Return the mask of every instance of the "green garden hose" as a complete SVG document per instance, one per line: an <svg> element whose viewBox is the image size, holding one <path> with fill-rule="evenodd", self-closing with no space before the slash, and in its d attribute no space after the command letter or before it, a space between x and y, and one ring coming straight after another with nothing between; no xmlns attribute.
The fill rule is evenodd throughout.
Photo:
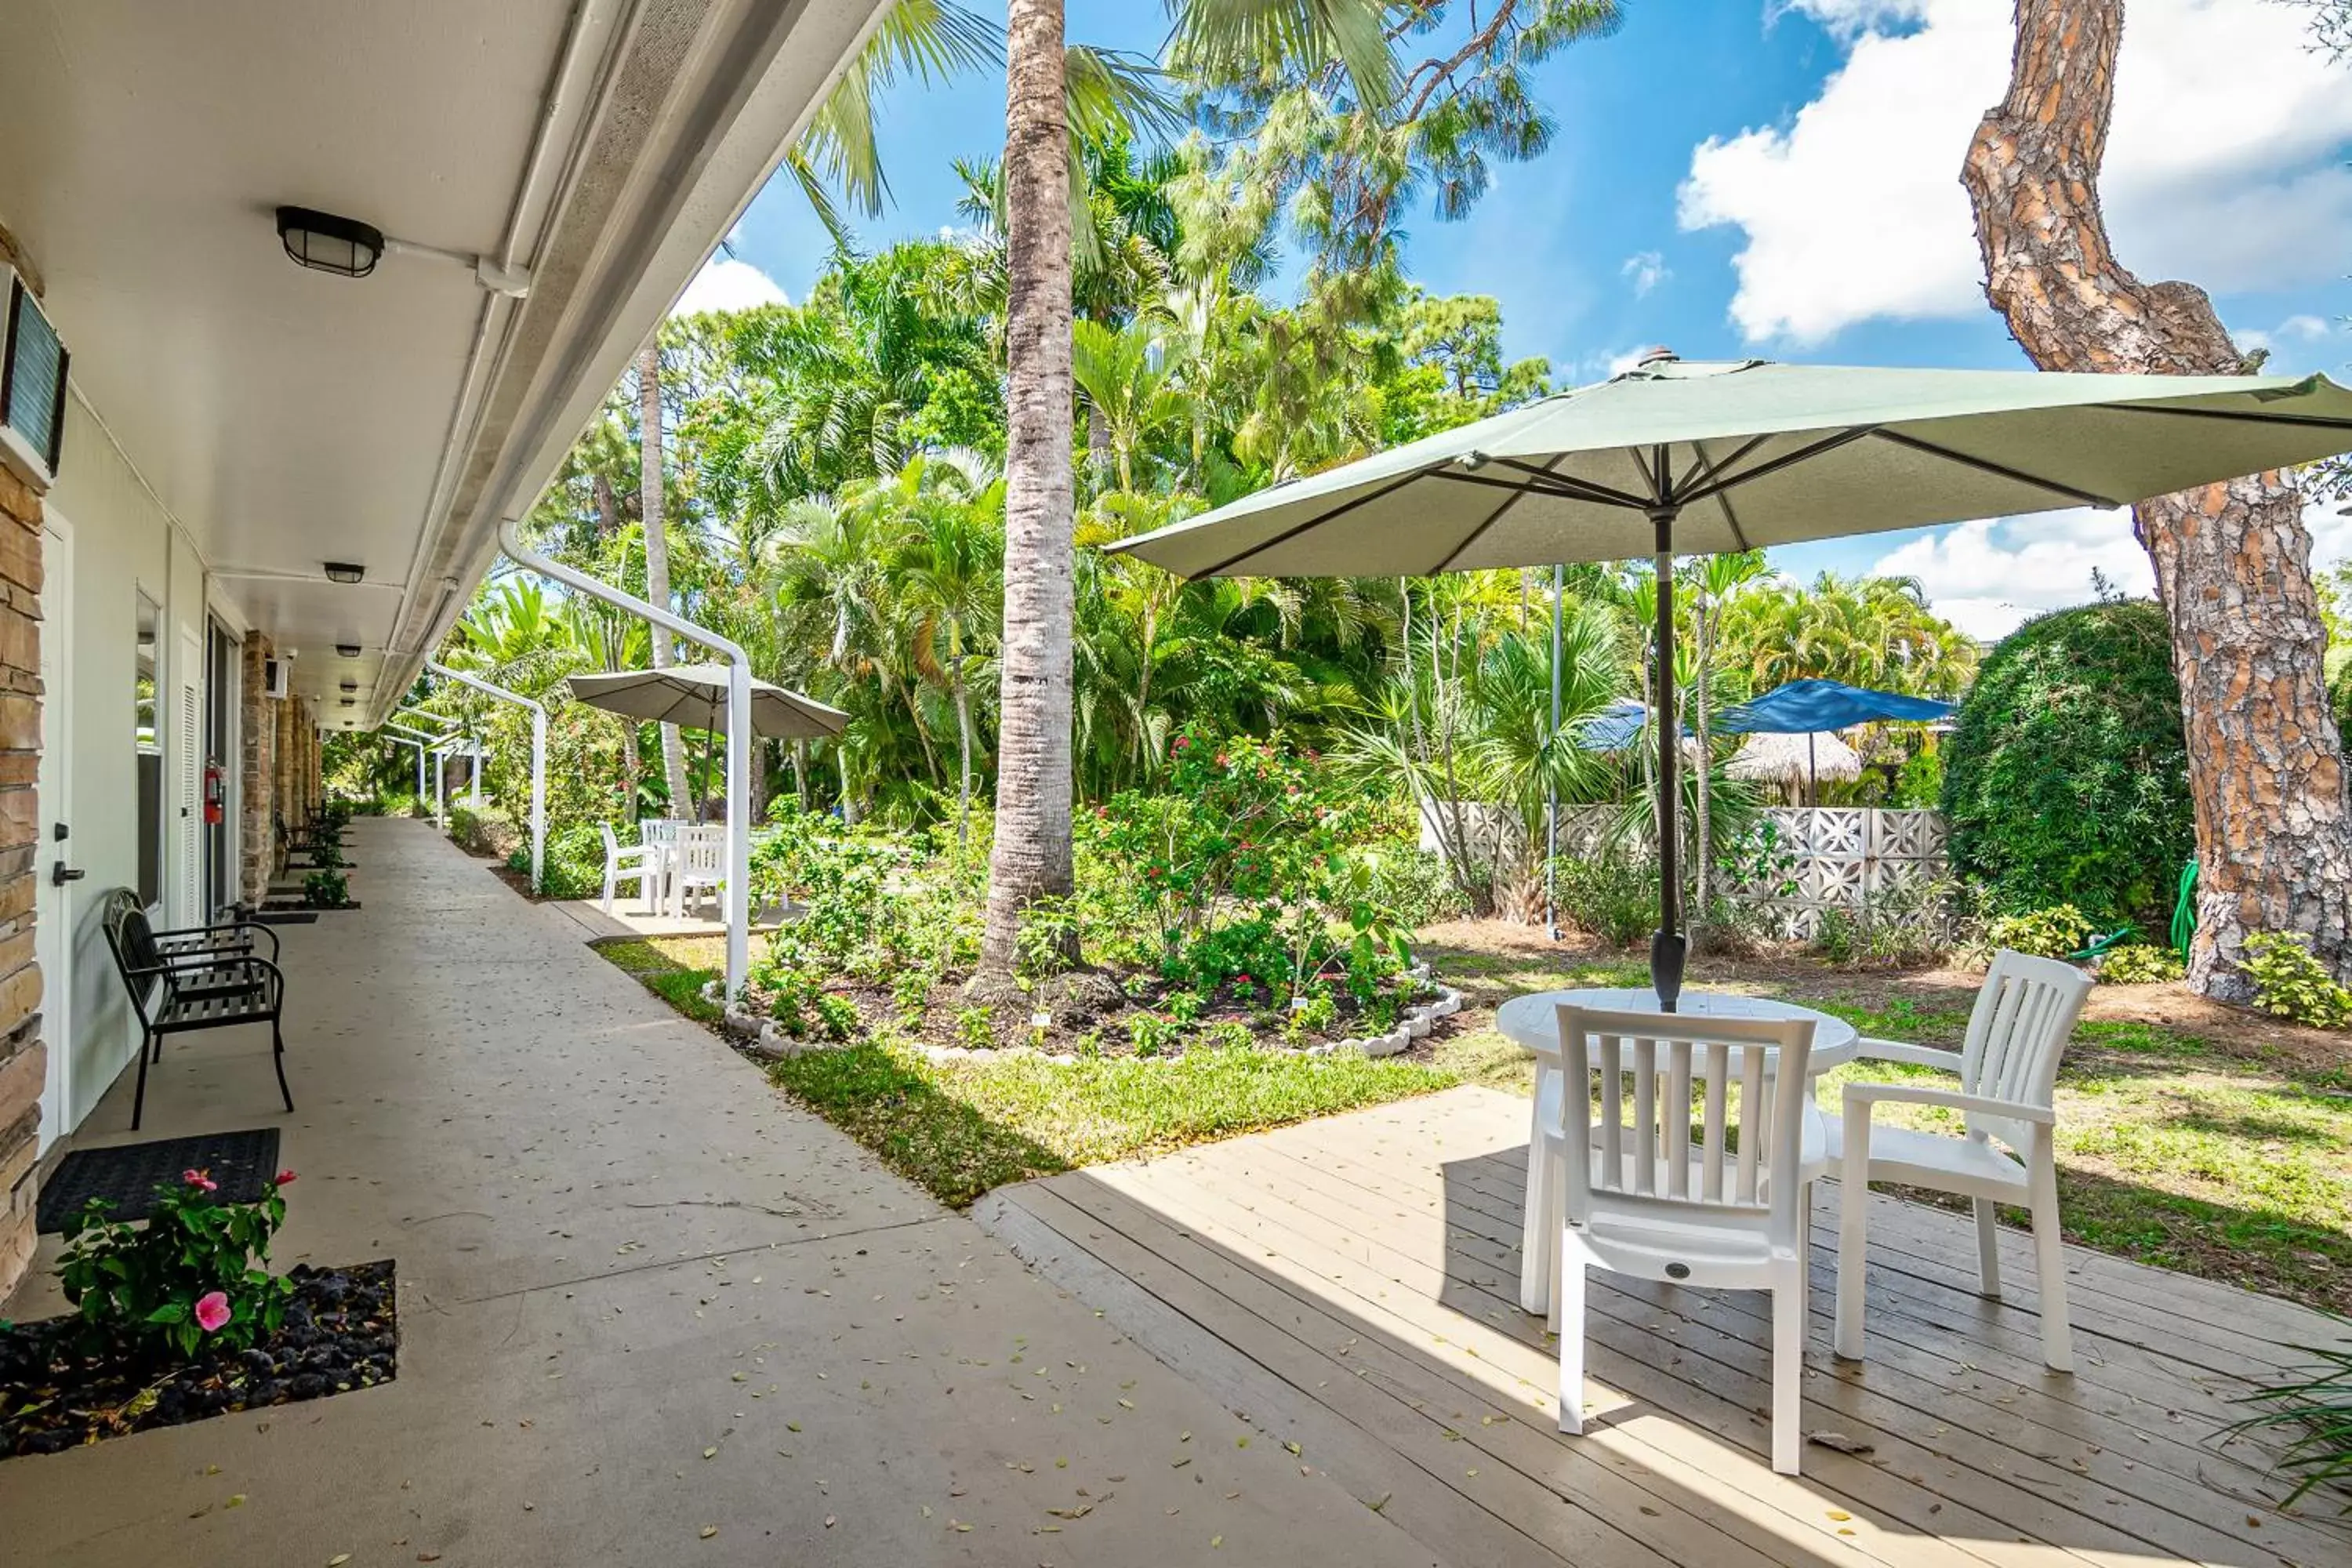
<svg viewBox="0 0 2352 1568"><path fill-rule="evenodd" d="M2179 877L2177 900L2170 930L2171 944L2186 963L2189 956L2196 923L2194 899L2198 878L2198 863L2192 857L2185 864Z"/></svg>

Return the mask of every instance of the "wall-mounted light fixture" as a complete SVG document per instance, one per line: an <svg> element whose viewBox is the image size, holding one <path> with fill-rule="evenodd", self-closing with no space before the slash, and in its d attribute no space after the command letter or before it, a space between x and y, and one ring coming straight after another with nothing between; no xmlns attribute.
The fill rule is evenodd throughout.
<svg viewBox="0 0 2352 1568"><path fill-rule="evenodd" d="M340 643L335 646L335 651L339 657L348 659L357 658L362 656L362 649L361 645L356 643Z"/></svg>
<svg viewBox="0 0 2352 1568"><path fill-rule="evenodd" d="M393 252L436 258L469 268L482 289L517 300L528 298L532 279L530 268L421 242L393 237L360 220L306 207L288 205L276 208L276 226L287 256L301 267L351 279L367 278L383 254Z"/></svg>
<svg viewBox="0 0 2352 1568"><path fill-rule="evenodd" d="M305 207L289 205L277 208L275 223L287 256L301 267L348 278L363 278L372 273L386 245L382 231L355 219Z"/></svg>
<svg viewBox="0 0 2352 1568"><path fill-rule="evenodd" d="M365 569L362 564L342 562L330 562L323 563L323 569L329 581L341 584L356 584L363 580Z"/></svg>

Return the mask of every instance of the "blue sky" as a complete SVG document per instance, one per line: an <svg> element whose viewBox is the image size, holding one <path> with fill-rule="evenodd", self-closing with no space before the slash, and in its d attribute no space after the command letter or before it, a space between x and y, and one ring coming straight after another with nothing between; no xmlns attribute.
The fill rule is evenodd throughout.
<svg viewBox="0 0 2352 1568"><path fill-rule="evenodd" d="M1549 357L1561 381L1592 381L1642 345L1665 342L1687 358L1769 357L1833 363L2006 367L2025 363L1978 291L1974 244L1957 174L1970 129L2006 83L2009 6L1987 0L1631 0L1617 36L1562 50L1538 79L1559 133L1541 160L1498 169L1493 189L1469 218L1448 225L1425 213L1409 226L1408 268L1433 290L1496 295L1511 353ZM2248 0L2134 0L2104 195L2120 257L2147 277L2180 276L2206 285L2242 345L2270 347L2273 369L2352 377L2352 71L2312 55L2293 9ZM1775 552L1785 571L1915 571L1945 612L1979 635L1997 635L2026 612L2089 597L2092 566L2133 587L2148 576L2122 518L2071 513L1824 543ZM941 88L901 87L883 105L882 131L894 209L860 232L873 245L954 224L952 160L1002 148L1003 80L975 78ZM799 299L823 266L827 240L795 186L780 178L752 205L735 234L735 257ZM1166 34L1157 4L1069 0L1070 37L1156 56ZM2352 554L2352 522L2314 510L2322 559Z"/></svg>

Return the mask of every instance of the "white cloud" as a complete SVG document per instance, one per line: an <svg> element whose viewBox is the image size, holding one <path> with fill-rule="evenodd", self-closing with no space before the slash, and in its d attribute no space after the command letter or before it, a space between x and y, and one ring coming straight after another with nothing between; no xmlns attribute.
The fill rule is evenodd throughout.
<svg viewBox="0 0 2352 1568"><path fill-rule="evenodd" d="M1790 121L1701 143L1678 197L1682 226L1735 226L1745 232L1731 315L1748 338L1816 342L1863 319L1963 316L1984 310L1971 213L1957 175L1978 119L2007 89L2011 8L1985 0L1788 0L1845 45L1846 62ZM2143 277L2184 277L2217 291L2279 289L2334 276L2352 244L2352 178L2339 156L2352 132L2352 93L2326 61L2310 49L2298 9L2229 0L2136 0L2120 58L2113 132L2102 184L2102 201L2119 257Z"/></svg>
<svg viewBox="0 0 2352 1568"><path fill-rule="evenodd" d="M1645 250L1628 257L1621 266L1621 275L1629 279L1636 300L1646 297L1662 282L1672 277L1672 270L1664 264L1662 253L1656 250Z"/></svg>
<svg viewBox="0 0 2352 1568"><path fill-rule="evenodd" d="M1996 641L2034 614L2090 602L2095 596L2093 573L2100 573L2114 592L2150 598L2155 591L2152 569L2133 531L2130 510L2073 509L2053 512L1960 523L1924 533L1883 554L1869 569L1873 574L1918 578L1935 611L1975 638ZM2303 514L2313 540L2312 566L2319 572L2352 558L2352 519L2338 515L2334 505L2313 502Z"/></svg>
<svg viewBox="0 0 2352 1568"><path fill-rule="evenodd" d="M784 290L755 265L721 254L713 257L695 278L670 313L676 318L710 311L737 311L763 306L790 303Z"/></svg>
<svg viewBox="0 0 2352 1568"><path fill-rule="evenodd" d="M2154 593L2152 572L2132 531L2128 510L2075 509L2060 512L1961 523L1913 538L1880 558L1870 569L1875 574L1918 578L1937 611L1969 635L1983 639L1999 638L2034 613L2091 601L2095 569L2121 592L2144 597Z"/></svg>

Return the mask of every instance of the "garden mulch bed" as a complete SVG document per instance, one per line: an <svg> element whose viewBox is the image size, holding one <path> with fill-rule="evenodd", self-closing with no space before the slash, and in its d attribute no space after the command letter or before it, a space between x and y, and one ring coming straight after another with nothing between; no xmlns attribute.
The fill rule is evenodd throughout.
<svg viewBox="0 0 2352 1568"><path fill-rule="evenodd" d="M201 1355L190 1363L132 1367L82 1352L79 1319L68 1315L0 1328L0 1458L53 1453L128 1433L330 1395L387 1383L396 1378L398 1341L393 1259L386 1259L321 1270L299 1264L287 1273L296 1290L279 1333L250 1350Z"/></svg>

